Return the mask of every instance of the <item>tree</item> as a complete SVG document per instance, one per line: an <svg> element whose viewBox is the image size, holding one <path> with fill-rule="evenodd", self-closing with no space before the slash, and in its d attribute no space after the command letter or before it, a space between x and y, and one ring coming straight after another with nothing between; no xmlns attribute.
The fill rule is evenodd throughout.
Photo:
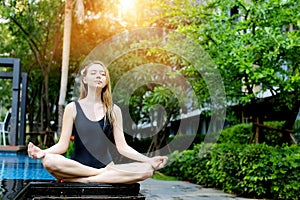
<svg viewBox="0 0 300 200"><path fill-rule="evenodd" d="M285 111L285 128L291 130L300 106L300 92L299 88L300 80L299 72L300 68L299 60L300 56L299 49L300 43L299 10L300 5L298 0L292 0L284 1L280 0L260 1L241 1L237 0L233 1L219 1L211 0L197 6L179 6L174 3L174 5L164 6L166 13L155 20L163 25L175 27L181 32L190 35L204 47L209 53L213 59L222 75L225 85L228 102L236 104L249 105L253 105L257 107L263 93L268 93L275 100L274 109ZM253 118L258 117L259 109L256 113L252 113ZM258 91L257 86L261 86Z"/></svg>
<svg viewBox="0 0 300 200"><path fill-rule="evenodd" d="M64 2L58 0L50 1L46 0L38 1L23 1L14 0L10 1L1 1L0 30L1 28L0 52L1 56L8 57L17 57L21 59L23 71L28 73L29 80L27 108L29 114L28 118L32 130L34 121L43 129L48 128L51 121L57 122L57 111L59 83L62 59L62 48L64 9ZM83 24L79 24L75 21L71 26L73 34L70 41L71 47L69 63L69 73L67 76L68 82L73 80L78 67L87 54L101 42L118 31L124 30L120 23L110 15L112 13L114 0L104 2L102 1L93 2L89 1L84 1L85 6L88 14L84 15L88 18ZM66 99L69 100L73 90L72 86L67 85L66 90ZM98 16L94 18L90 16Z"/></svg>
<svg viewBox="0 0 300 200"><path fill-rule="evenodd" d="M156 36L160 35L164 36L163 29L159 29L145 32L154 38L144 36L147 40L139 39L140 34L133 34L128 37L133 40L132 49L127 49L126 54L111 64L110 70L113 80L120 80L116 83L113 83L114 87L113 92L114 102L121 106L123 113L125 132L141 134L141 137L152 137L152 143L148 151L152 153L166 145L166 140L171 133L169 129L170 123L176 121L180 115L199 108L201 106L197 103L197 99L193 99L192 91L193 81L189 72L190 67L187 60L186 62L177 49L169 49L167 43L162 42L165 40L172 44L176 43L178 45L181 38L177 38L171 39L172 33L161 40L157 41ZM140 129L139 127L151 124L151 130ZM193 78L201 76L194 71ZM186 49L184 45L179 45L182 49ZM179 129L174 134L181 133ZM189 47L189 42L184 44ZM122 39L118 44L123 42ZM156 43L158 45L155 49Z"/></svg>
<svg viewBox="0 0 300 200"><path fill-rule="evenodd" d="M60 91L60 93L58 105L58 135L60 135L62 123L63 112L63 108L67 91L68 73L69 63L70 47L71 35L72 15L72 8L73 0L66 0L65 4L64 25L63 49L62 56L61 82ZM78 4L82 4L82 0L76 0L77 5Z"/></svg>
<svg viewBox="0 0 300 200"><path fill-rule="evenodd" d="M3 55L11 57L17 57L21 58L23 69L23 71L28 72L30 81L36 81L43 82L43 86L40 88L40 83L36 85L37 89L33 86L29 88L29 95L36 98L29 98L29 105L35 105L33 106L28 106L30 121L32 124L34 120L32 116L40 116L41 126L42 129L50 126L51 111L50 108L53 107L53 100L50 104L49 95L49 76L51 71L58 66L59 55L61 32L61 25L60 27L62 5L61 1L49 1L45 0L41 1L2 1L0 9L1 9L1 18L5 20L1 25L4 29L8 30L4 45L0 48ZM35 106L39 107L39 114L33 114ZM39 75L41 71L42 76Z"/></svg>
<svg viewBox="0 0 300 200"><path fill-rule="evenodd" d="M59 135L62 121L63 109L67 93L68 73L69 67L70 53L73 61L77 64L81 64L85 57L97 44L111 36L114 33L125 30L124 29L117 18L115 12L116 8L112 7L119 1L115 0L111 0L104 2L94 2L79 0L67 0L65 3L65 9L64 34L63 51L61 80L60 95L58 106L58 131ZM74 10L78 20L78 23L72 23L72 12L74 2L75 4L75 10ZM71 45L74 50L70 51ZM74 32L72 38L71 36L71 32ZM87 12L83 11L86 10Z"/></svg>

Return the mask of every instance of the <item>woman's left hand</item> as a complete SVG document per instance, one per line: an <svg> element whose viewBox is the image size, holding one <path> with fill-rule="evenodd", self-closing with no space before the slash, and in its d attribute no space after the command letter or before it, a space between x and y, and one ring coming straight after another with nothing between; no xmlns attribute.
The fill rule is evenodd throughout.
<svg viewBox="0 0 300 200"><path fill-rule="evenodd" d="M149 162L152 166L154 170L157 170L163 168L166 164L168 160L168 157L166 156L156 156L151 158L150 158Z"/></svg>

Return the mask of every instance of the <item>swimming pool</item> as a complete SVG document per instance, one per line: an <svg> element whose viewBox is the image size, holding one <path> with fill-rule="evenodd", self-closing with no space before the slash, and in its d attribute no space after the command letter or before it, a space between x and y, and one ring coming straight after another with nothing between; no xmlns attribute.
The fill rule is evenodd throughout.
<svg viewBox="0 0 300 200"><path fill-rule="evenodd" d="M0 153L0 180L9 179L35 180L54 180L54 177L49 174L43 167L41 161L41 159L35 159L29 158L26 154L8 153Z"/></svg>
<svg viewBox="0 0 300 200"><path fill-rule="evenodd" d="M54 177L49 174L43 167L40 159L33 159L28 157L27 154L7 153L0 153L0 200L7 200L14 199L14 196L32 180L44 181L55 180Z"/></svg>

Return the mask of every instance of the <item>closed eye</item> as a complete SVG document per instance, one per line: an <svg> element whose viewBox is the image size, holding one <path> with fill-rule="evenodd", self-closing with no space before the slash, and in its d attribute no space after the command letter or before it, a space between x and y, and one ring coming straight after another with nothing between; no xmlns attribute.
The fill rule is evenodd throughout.
<svg viewBox="0 0 300 200"><path fill-rule="evenodd" d="M99 70L99 74L101 74L101 76L106 76L106 75L105 71L101 70L100 72ZM93 75L97 74L97 70L92 70L91 69L90 74Z"/></svg>

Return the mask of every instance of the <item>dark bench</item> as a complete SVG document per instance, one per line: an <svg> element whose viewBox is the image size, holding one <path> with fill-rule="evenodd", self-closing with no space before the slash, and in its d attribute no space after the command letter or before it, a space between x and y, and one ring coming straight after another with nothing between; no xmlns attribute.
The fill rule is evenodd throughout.
<svg viewBox="0 0 300 200"><path fill-rule="evenodd" d="M140 193L140 183L130 184L112 184L114 185L106 184L96 184L72 183L68 183L46 182L30 182L15 196L14 200L20 200L37 199L41 200L50 199L63 199L68 200L89 199L105 200L109 199L118 200L127 200L131 199L138 200L145 200L145 196Z"/></svg>

